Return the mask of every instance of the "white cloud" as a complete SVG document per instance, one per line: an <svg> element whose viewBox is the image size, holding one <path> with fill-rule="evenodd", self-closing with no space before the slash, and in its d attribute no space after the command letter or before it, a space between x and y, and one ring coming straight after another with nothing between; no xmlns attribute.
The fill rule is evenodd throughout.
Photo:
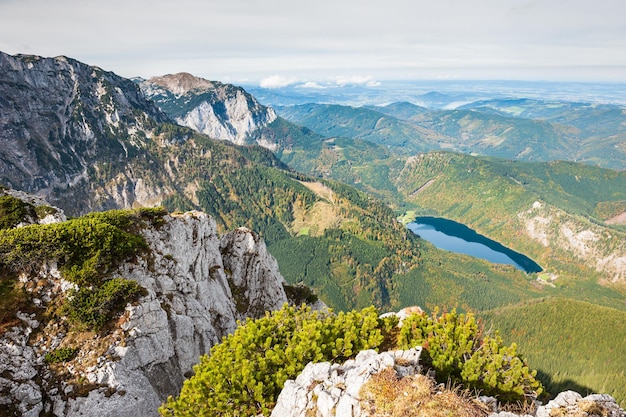
<svg viewBox="0 0 626 417"><path fill-rule="evenodd" d="M273 75L262 79L259 83L260 87L267 88L278 88L285 87L294 83L298 82L298 79L294 77L286 77L278 75Z"/></svg>
<svg viewBox="0 0 626 417"><path fill-rule="evenodd" d="M339 86L354 85L366 85L370 86L370 84L375 85L376 81L370 76L354 75L356 76L338 76L334 77L334 83Z"/></svg>
<svg viewBox="0 0 626 417"><path fill-rule="evenodd" d="M314 89L323 89L327 88L326 86L322 85L315 81L308 81L296 87L299 87L297 88Z"/></svg>

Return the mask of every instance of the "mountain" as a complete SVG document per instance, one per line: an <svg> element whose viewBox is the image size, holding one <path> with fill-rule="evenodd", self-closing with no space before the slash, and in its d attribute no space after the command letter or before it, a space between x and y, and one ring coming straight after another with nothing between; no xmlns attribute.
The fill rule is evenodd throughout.
<svg viewBox="0 0 626 417"><path fill-rule="evenodd" d="M213 216L221 233L244 226L259 233L279 260L285 277L291 283L306 283L316 289L323 300L333 307L344 310L372 304L399 307L401 303L413 304L424 301L425 290L436 292L443 282L460 282L469 269L498 282L497 287L477 279L480 288L501 288L503 295L494 299L453 297L445 299L451 303L478 308L486 301L490 308L525 297L530 284L522 279L523 274L512 269L502 269L482 261L440 252L421 241L396 221L396 214L383 203L349 186L300 174L285 165L268 149L257 146L236 146L227 141L212 139L188 128L173 124L159 111L155 109L155 118L150 118L141 109L153 108L152 102L144 98L136 85L110 74L117 86L107 105L111 114L122 114L124 108L139 116L144 130L138 130L136 121L119 122L120 134L109 138L93 129L74 130L67 128L78 120L87 120L91 104L98 110L104 106L100 101L75 101L73 118L52 117L47 129L66 133L62 142L43 142L40 158L66 151L71 160L82 158L88 168L83 181L60 181L52 188L37 188L38 182L23 172L24 183L31 184L31 189L74 216L97 210L163 205L171 211L201 210ZM44 100L37 85L47 83L57 89L44 91L47 97L65 97L75 91L97 91L100 79L78 78L72 87L48 83L47 78L58 78L55 71L45 72L39 69L55 65L62 74L69 73L67 58L6 57L5 62L13 62L23 80L19 89L11 89L11 84L4 86L7 102L15 101L26 94ZM272 135L293 140L292 148L286 147L278 154L285 157L298 147L322 148L318 137L279 118L260 129L262 135ZM416 276L429 275L422 285L423 291L405 291ZM97 70L86 65L70 61L83 74L100 74ZM35 120L51 112L46 108L33 108L28 115ZM93 148L95 152L75 154L74 142ZM24 123L22 129L30 135L31 123ZM137 108L129 107L135 94ZM130 97L126 97L124 86L128 86ZM53 168L50 174L62 178ZM111 127L105 123L105 131L110 133ZM28 83L37 76L37 83ZM126 150L114 152L119 146Z"/></svg>
<svg viewBox="0 0 626 417"><path fill-rule="evenodd" d="M273 109L263 106L252 96L240 87L195 77L187 73L178 73L137 81L146 97L152 99L173 121L216 139L227 140L239 145L254 143L253 133L262 127L267 125L274 121L277 117ZM278 144L264 141L258 139L257 143L270 149L276 149Z"/></svg>
<svg viewBox="0 0 626 417"><path fill-rule="evenodd" d="M355 107L342 105L318 104L307 104L276 108L279 115L294 123L300 124L327 137L339 136L362 139L385 146L395 153L401 155L430 150L447 150L476 155L493 156L516 160L546 162L553 160L568 160L621 170L625 170L626 112L622 106L565 102L554 102L524 99L514 100L500 99L470 103L451 110L429 109L404 102L380 106Z"/></svg>
<svg viewBox="0 0 626 417"><path fill-rule="evenodd" d="M200 212L170 215L159 209L96 213L67 221L0 230L0 264L3 272L0 287L0 400L3 416L76 416L83 415L118 416L157 415L157 409L169 395L177 395L199 357L236 328L238 320L263 316L265 311L280 308L288 299L284 290L289 288L278 270L278 266L257 234L242 228L220 236L214 219ZM86 283L78 278L89 273L89 262L97 262L98 270ZM123 249L130 241L140 249L132 254ZM33 235L41 236L39 242L30 240ZM87 246L94 251L85 253Z"/></svg>
<svg viewBox="0 0 626 417"><path fill-rule="evenodd" d="M279 115L294 123L300 124L311 129L324 137L344 137L365 140L393 149L394 153L404 155L436 148L437 141L443 140L441 135L415 125L381 113L370 108L320 104L307 104L289 107L276 107Z"/></svg>
<svg viewBox="0 0 626 417"><path fill-rule="evenodd" d="M170 119L183 126L187 126L197 132L207 134L210 138L225 140L238 145L258 144L276 153L289 152L295 146L305 146L309 148L319 148L323 138L310 130L290 123L276 115L274 109L261 105L256 98L241 87L203 79L187 73L153 77L148 80L136 79L146 97L155 101Z"/></svg>
<svg viewBox="0 0 626 417"><path fill-rule="evenodd" d="M146 144L156 125L168 119L153 103L146 100L134 83L96 67L91 67L66 57L48 58L22 55L12 56L0 52L0 140L3 145L0 150L0 182L13 188L50 197L51 203L67 207L76 204L68 213L86 212L97 207L94 199L110 200L112 190L95 190L92 181L105 172L122 171L129 172L127 159L145 159L137 150ZM136 195L139 200L150 200L153 194ZM102 200L101 206L111 205ZM135 194L142 194L138 188Z"/></svg>

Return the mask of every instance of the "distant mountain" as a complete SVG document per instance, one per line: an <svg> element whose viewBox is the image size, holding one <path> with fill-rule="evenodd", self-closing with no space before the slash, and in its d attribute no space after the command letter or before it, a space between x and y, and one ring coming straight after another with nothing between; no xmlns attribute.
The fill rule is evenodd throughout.
<svg viewBox="0 0 626 417"><path fill-rule="evenodd" d="M253 132L274 121L277 117L273 109L263 106L253 97L240 87L195 77L187 73L179 73L151 78L147 80L136 80L147 97L155 101L168 116L179 124L188 127L216 139L227 140L240 145L256 142L251 137ZM261 145L276 150L277 144L259 141Z"/></svg>
<svg viewBox="0 0 626 417"><path fill-rule="evenodd" d="M273 109L260 104L256 98L240 87L215 81L210 81L185 73L150 78L149 80L135 79L146 96L154 101L175 122L216 139L226 140L238 145L257 144L276 152L290 149L294 144L303 143L313 147L319 144L322 138L310 130L291 124L278 117Z"/></svg>
<svg viewBox="0 0 626 417"><path fill-rule="evenodd" d="M276 108L279 115L294 123L300 124L324 136L330 137L337 136L362 139L386 146L395 153L401 155L419 151L442 149L476 155L493 156L510 159L545 162L555 160L570 160L620 170L626 169L626 111L617 105L596 105L561 102L556 103L533 100L492 100L467 104L453 110L428 109L405 102L379 106L356 107L324 104L309 104Z"/></svg>
<svg viewBox="0 0 626 417"><path fill-rule="evenodd" d="M460 107L460 109L470 109L486 113L490 111L510 117L515 117L549 122L556 125L572 128L575 135L577 145L571 151L572 158L563 158L621 170L626 169L626 117L626 107L622 105L571 102L567 101L545 101L526 99L516 100L490 100L480 101Z"/></svg>
<svg viewBox="0 0 626 417"><path fill-rule="evenodd" d="M437 141L449 141L449 139L431 130L423 128L414 124L383 113L371 108L324 104L306 104L297 106L283 107L277 107L276 110L280 116L294 123L302 125L325 137L339 137L360 139L381 145L393 150L394 153L405 155L438 148Z"/></svg>

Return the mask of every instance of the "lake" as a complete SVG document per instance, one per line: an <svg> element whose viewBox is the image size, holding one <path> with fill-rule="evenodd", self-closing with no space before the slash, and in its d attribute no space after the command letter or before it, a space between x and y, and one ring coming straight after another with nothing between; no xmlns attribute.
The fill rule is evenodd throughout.
<svg viewBox="0 0 626 417"><path fill-rule="evenodd" d="M514 251L497 242L477 233L465 225L446 219L426 216L416 218L414 222L408 224L407 226L413 233L430 242L438 248L458 253L465 254L487 260L493 263L512 265L519 269L528 273L541 272L543 269L531 259L520 253Z"/></svg>

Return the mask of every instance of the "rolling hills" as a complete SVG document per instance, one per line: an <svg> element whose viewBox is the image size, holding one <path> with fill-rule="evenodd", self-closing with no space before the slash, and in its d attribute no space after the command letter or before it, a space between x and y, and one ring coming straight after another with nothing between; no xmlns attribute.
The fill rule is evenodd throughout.
<svg viewBox="0 0 626 417"><path fill-rule="evenodd" d="M570 160L620 170L626 169L626 112L622 106L520 99L515 100L495 99L478 101L448 110L434 108L430 109L404 102L397 102L382 106L356 107L332 104L303 104L276 108L278 114L290 121L307 127L316 132L328 137L340 136L363 139L394 149L396 154L410 154L415 151L444 150L527 161L545 162L555 160Z"/></svg>

